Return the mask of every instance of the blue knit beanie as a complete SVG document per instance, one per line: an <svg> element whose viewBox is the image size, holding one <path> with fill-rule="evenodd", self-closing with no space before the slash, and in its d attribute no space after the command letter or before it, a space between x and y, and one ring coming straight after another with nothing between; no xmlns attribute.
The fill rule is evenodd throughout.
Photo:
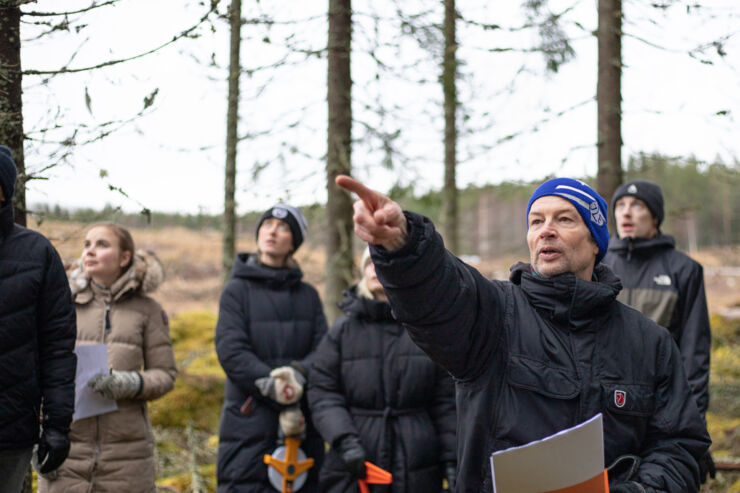
<svg viewBox="0 0 740 493"><path fill-rule="evenodd" d="M10 202L14 194L17 177L17 168L12 158L12 151L7 147L0 144L0 184L6 202Z"/></svg>
<svg viewBox="0 0 740 493"><path fill-rule="evenodd" d="M598 247L598 253L596 258L595 265L602 260L607 251L609 240L609 236L607 220L607 205L604 199L594 191L591 187L580 181L568 178L556 178L547 181L538 187L531 196L527 208L527 225L529 225L528 217L530 209L534 201L544 196L553 195L567 200L573 204L591 233Z"/></svg>

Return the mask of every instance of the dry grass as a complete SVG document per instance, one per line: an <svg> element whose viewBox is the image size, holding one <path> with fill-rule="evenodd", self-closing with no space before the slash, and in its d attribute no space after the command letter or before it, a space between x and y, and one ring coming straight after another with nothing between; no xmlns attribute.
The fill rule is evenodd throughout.
<svg viewBox="0 0 740 493"><path fill-rule="evenodd" d="M154 295L170 315L198 311L216 312L222 286L221 273L222 241L220 232L211 230L195 231L180 227L156 229L143 228L131 229L137 248L150 250L156 253L164 265L166 281ZM74 262L80 255L84 238L89 226L75 223L46 221L37 229L51 240L66 264ZM295 257L304 271L305 280L323 292L325 255L321 249L301 248ZM255 251L254 237L244 234L237 241L237 251Z"/></svg>
<svg viewBox="0 0 740 493"><path fill-rule="evenodd" d="M221 232L210 230L197 231L179 227L158 229L140 228L131 230L138 248L153 250L164 263L167 280L155 296L172 315L194 311L217 311L218 300L222 286L220 275L221 265ZM740 266L740 246L704 249L691 255L705 267L707 295L710 313L721 313L729 307L740 305L740 276L730 275L722 271L723 267ZM38 229L52 241L65 262L72 262L79 256L88 225L78 223L45 221ZM324 248L305 245L295 255L304 272L305 280L316 287L322 295L325 282L324 269L326 258ZM483 259L475 266L488 278L507 279L509 267L517 261L527 258L508 255L499 258ZM255 251L254 239L250 232L239 236L236 251Z"/></svg>

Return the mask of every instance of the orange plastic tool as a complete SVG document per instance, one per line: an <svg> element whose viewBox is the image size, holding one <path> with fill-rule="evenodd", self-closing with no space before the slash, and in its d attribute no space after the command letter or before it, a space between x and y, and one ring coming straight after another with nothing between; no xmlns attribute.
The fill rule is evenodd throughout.
<svg viewBox="0 0 740 493"><path fill-rule="evenodd" d="M300 443L299 439L292 437L285 437L285 444L286 450L285 459L276 458L266 453L263 458L264 463L276 469L282 475L282 493L293 493L293 483L296 477L308 470L314 465L314 458L308 458L303 461L297 461L297 454Z"/></svg>
<svg viewBox="0 0 740 493"><path fill-rule="evenodd" d="M392 474L371 463L366 461L365 463L366 469L366 478L358 480L361 493L369 493L368 484L392 484Z"/></svg>

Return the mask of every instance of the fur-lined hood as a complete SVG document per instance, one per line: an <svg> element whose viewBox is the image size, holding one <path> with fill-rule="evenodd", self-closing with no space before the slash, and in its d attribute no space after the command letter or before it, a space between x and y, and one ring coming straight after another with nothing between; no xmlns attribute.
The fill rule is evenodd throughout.
<svg viewBox="0 0 740 493"><path fill-rule="evenodd" d="M114 300L127 292L139 290L147 294L155 291L164 281L164 270L160 261L153 252L145 250L137 250L134 256L134 262L113 284L109 289ZM92 283L90 277L83 271L82 260L78 259L68 273L69 284L73 297L77 303L85 303L93 297Z"/></svg>

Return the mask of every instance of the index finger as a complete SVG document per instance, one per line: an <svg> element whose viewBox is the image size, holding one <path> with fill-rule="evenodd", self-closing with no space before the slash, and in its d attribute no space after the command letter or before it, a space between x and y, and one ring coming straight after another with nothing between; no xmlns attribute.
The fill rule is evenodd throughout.
<svg viewBox="0 0 740 493"><path fill-rule="evenodd" d="M377 208L379 193L369 188L359 181L347 175L337 175L335 179L335 183L342 188L358 195L358 196L372 212Z"/></svg>

